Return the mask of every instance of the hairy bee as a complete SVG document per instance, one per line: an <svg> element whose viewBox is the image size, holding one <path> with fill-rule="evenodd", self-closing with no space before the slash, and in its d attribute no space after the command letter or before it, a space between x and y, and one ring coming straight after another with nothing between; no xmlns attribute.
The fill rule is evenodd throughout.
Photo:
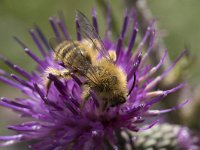
<svg viewBox="0 0 200 150"><path fill-rule="evenodd" d="M101 107L105 110L106 108L115 106L123 103L126 101L128 93L127 92L127 85L126 74L115 64L116 56L115 51L107 51L104 46L102 41L92 25L89 22L89 21L84 14L78 11L77 13L77 17L80 28L79 32L83 39L80 41L65 40L63 41L50 40L50 44L54 52L54 57L55 61L62 62L64 66L64 70L60 70L52 68L46 68L46 74L45 83L48 91L50 87L51 81L47 77L49 73L53 74L55 76L60 78L69 79L72 73L78 77L82 77L86 80L83 85L83 91L82 95L83 101L83 106L89 97L92 90L101 101L99 102Z"/></svg>

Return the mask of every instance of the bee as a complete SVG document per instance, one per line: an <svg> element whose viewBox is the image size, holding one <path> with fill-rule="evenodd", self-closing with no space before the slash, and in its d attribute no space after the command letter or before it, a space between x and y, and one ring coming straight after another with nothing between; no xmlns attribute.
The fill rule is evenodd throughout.
<svg viewBox="0 0 200 150"><path fill-rule="evenodd" d="M114 50L109 51L105 49L104 45L101 39L97 33L95 29L90 23L86 16L81 12L77 10L77 17L80 28L78 32L82 35L82 41L64 40L60 42L57 40L50 40L49 44L50 44L54 52L54 57L55 61L63 63L64 69L47 68L45 72L46 76L44 80L48 92L51 82L47 77L50 73L59 78L70 79L72 74L85 80L82 86L83 91L82 96L83 101L81 105L83 106L89 98L92 92L94 92L98 98L101 108L104 110L110 107L113 107L125 103L127 99L128 94L127 89L127 76L121 68L115 64L116 58L116 54Z"/></svg>

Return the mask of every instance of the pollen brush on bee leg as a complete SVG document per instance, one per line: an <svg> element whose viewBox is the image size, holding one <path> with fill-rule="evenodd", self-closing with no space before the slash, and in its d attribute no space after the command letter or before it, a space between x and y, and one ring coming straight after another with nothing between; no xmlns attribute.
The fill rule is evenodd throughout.
<svg viewBox="0 0 200 150"><path fill-rule="evenodd" d="M81 96L82 100L80 106L81 111L85 106L86 103L89 99L91 95L91 93L90 95L91 89L88 83L86 82L80 87L82 88L82 92Z"/></svg>
<svg viewBox="0 0 200 150"><path fill-rule="evenodd" d="M52 83L52 81L48 78L49 76L49 74L51 74L58 78L63 78L69 80L71 77L70 71L67 69L63 69L61 70L50 67L48 67L45 71L44 77L43 78L43 82L46 88L46 96L48 96L48 94L50 87Z"/></svg>
<svg viewBox="0 0 200 150"><path fill-rule="evenodd" d="M117 59L116 51L115 50L111 50L108 52L110 56L114 63Z"/></svg>

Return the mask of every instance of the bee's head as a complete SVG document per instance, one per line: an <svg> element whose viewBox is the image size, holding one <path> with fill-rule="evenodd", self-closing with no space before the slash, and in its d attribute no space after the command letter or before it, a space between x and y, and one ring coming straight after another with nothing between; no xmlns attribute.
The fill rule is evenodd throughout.
<svg viewBox="0 0 200 150"><path fill-rule="evenodd" d="M112 107L122 104L126 102L126 98L123 96L119 95L117 96L112 98L110 102L110 106Z"/></svg>

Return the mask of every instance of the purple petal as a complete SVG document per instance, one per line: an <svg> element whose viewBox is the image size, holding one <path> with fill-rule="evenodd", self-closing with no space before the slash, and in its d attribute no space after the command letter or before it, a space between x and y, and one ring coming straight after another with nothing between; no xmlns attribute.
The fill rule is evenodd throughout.
<svg viewBox="0 0 200 150"><path fill-rule="evenodd" d="M50 17L49 20L50 23L56 37L59 41L61 40L61 36L57 27L56 26L55 21L55 17Z"/></svg>
<svg viewBox="0 0 200 150"><path fill-rule="evenodd" d="M34 30L32 29L30 29L29 32L32 38L39 50L43 57L47 56L46 55L46 54L43 47L40 42L38 38L37 38Z"/></svg>
<svg viewBox="0 0 200 150"><path fill-rule="evenodd" d="M35 24L34 28L40 38L45 46L47 50L51 50L50 49L48 42L46 38L39 27L36 25Z"/></svg>
<svg viewBox="0 0 200 150"><path fill-rule="evenodd" d="M94 8L92 8L92 17L93 25L97 33L98 35L99 33L98 26L96 13L96 9Z"/></svg>
<svg viewBox="0 0 200 150"><path fill-rule="evenodd" d="M184 50L177 58L172 65L167 68L169 69L167 69L159 76L158 76L146 86L145 90L147 91L151 89L153 87L167 75L175 66L180 59L186 54L186 50Z"/></svg>
<svg viewBox="0 0 200 150"><path fill-rule="evenodd" d="M15 65L11 62L2 56L0 54L0 59L7 65L11 68L15 70L15 71L19 73L23 76L29 79L31 79L31 75L21 68L16 65Z"/></svg>

